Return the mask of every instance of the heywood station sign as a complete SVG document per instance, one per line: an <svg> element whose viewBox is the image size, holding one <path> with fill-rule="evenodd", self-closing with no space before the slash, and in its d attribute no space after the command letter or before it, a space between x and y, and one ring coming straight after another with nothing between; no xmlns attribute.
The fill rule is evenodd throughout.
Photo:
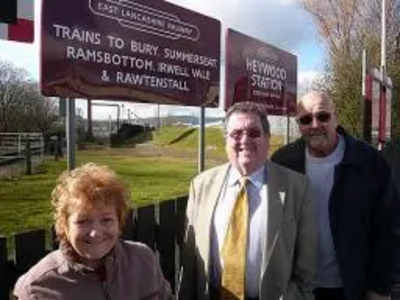
<svg viewBox="0 0 400 300"><path fill-rule="evenodd" d="M226 65L225 69L226 83L226 89L225 106L228 107L237 102L246 100L265 104L267 112L271 115L287 115L292 116L296 114L297 80L297 60L296 56L263 42L230 29L228 29L226 41Z"/></svg>
<svg viewBox="0 0 400 300"><path fill-rule="evenodd" d="M219 21L164 1L154 0L43 0L42 17L41 62L41 88L44 95L51 96L144 102L193 106L218 107L220 79L220 44L221 26ZM227 96L226 105L230 105L235 101L255 100L275 108L269 113L286 114L296 98L296 58L285 52L250 38L230 38L228 34L227 45L230 49L227 56ZM276 71L272 73L255 68L252 72L248 59L257 60L261 64L269 63L275 57ZM253 88L252 82L253 78L248 76L251 72L256 73L271 83L258 89ZM280 54L290 66L281 65ZM244 76L250 85L246 87L242 84ZM277 54L266 57L265 51ZM238 89L239 93L232 93L232 87ZM247 91L240 95L240 89ZM243 59L246 67L242 70ZM257 99L254 98L257 89Z"/></svg>

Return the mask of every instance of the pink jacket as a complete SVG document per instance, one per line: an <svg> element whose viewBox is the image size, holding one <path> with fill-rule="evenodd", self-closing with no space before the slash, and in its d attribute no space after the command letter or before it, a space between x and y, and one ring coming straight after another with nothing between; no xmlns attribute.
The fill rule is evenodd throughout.
<svg viewBox="0 0 400 300"><path fill-rule="evenodd" d="M14 295L20 300L31 300L35 299L48 300L85 300L89 299L104 300L156 300L173 299L171 293L169 285L164 278L156 257L150 248L143 244L129 241L120 241L116 247L114 253L108 256L105 263L105 275L103 279L93 270L79 264L71 262L61 250L54 251L46 256L34 266L24 275L20 277L15 286Z"/></svg>

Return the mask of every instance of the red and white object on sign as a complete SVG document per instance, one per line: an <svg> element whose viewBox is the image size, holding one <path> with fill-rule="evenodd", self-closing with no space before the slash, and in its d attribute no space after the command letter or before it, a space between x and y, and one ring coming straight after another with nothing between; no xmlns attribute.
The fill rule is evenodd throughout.
<svg viewBox="0 0 400 300"><path fill-rule="evenodd" d="M0 23L0 39L29 43L33 43L34 39L34 0L17 0L17 22L14 24Z"/></svg>

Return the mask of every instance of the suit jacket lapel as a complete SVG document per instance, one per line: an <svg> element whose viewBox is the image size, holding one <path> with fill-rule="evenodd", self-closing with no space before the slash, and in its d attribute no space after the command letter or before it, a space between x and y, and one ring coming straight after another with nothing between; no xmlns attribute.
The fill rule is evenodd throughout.
<svg viewBox="0 0 400 300"><path fill-rule="evenodd" d="M280 182L279 175L274 167L271 163L267 163L267 168L266 166L267 173L266 180L265 184L269 184L267 189L268 193L268 210L267 235L266 244L264 248L263 257L262 273L264 273L269 264L276 242L279 233L278 231L282 220L283 204L284 206L285 196L286 196L284 191L280 190Z"/></svg>
<svg viewBox="0 0 400 300"><path fill-rule="evenodd" d="M226 166L221 168L217 175L212 180L208 182L208 185L204 187L207 191L206 196L202 201L204 201L204 205L202 205L203 210L199 212L200 219L204 225L201 231L199 231L199 236L198 237L201 242L197 243L201 255L204 259L205 268L207 273L207 279L209 276L208 271L209 273L210 254L210 247L212 239L212 223L214 211L221 192L222 192L223 185L227 175L230 166L228 163Z"/></svg>

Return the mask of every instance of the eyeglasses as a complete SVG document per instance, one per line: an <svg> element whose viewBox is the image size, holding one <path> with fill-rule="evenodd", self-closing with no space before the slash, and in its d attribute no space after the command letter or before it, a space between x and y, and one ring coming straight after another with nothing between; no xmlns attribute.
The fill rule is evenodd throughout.
<svg viewBox="0 0 400 300"><path fill-rule="evenodd" d="M260 138L263 134L263 132L256 128L249 128L251 129L243 130L239 129L235 130L230 131L232 132L227 132L227 135L231 138L235 140L239 140L242 139L243 135L246 134L248 138L255 139Z"/></svg>
<svg viewBox="0 0 400 300"><path fill-rule="evenodd" d="M325 123L329 121L331 117L331 113L322 111L314 114L311 114L311 113L303 115L297 118L298 123L302 125L310 125L312 122L314 117L318 122Z"/></svg>

